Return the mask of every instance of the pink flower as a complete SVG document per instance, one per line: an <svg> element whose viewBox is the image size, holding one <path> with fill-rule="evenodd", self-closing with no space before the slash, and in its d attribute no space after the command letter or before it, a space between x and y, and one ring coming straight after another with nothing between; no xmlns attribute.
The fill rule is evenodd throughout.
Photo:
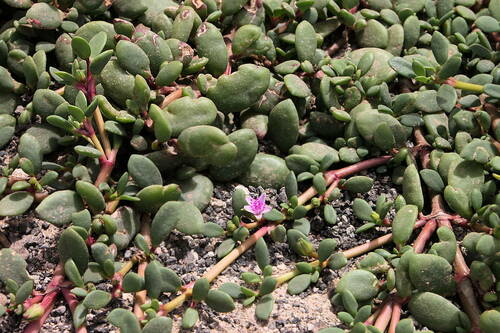
<svg viewBox="0 0 500 333"><path fill-rule="evenodd" d="M265 203L266 196L267 195L263 194L257 198L255 199L250 196L245 197L248 204L243 207L245 211L246 211L253 214L257 219L261 219L263 214L267 213L267 212L271 211L272 208Z"/></svg>

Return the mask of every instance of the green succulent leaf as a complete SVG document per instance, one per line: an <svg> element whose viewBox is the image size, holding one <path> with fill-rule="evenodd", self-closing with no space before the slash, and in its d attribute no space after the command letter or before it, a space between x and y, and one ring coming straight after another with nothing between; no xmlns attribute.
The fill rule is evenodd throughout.
<svg viewBox="0 0 500 333"><path fill-rule="evenodd" d="M124 333L141 333L141 328L138 320L136 316L131 312L122 308L118 308L111 311L107 317L107 321L121 329L119 330Z"/></svg>
<svg viewBox="0 0 500 333"><path fill-rule="evenodd" d="M32 194L28 192L24 191L17 191L19 192L12 193L4 197L0 201L0 216L15 216L24 214L31 206L34 200L34 198Z"/></svg>
<svg viewBox="0 0 500 333"><path fill-rule="evenodd" d="M92 291L85 297L83 301L83 305L87 308L96 310L106 306L110 301L112 297L110 293L105 292L101 290L95 290L93 291Z"/></svg>
<svg viewBox="0 0 500 333"><path fill-rule="evenodd" d="M71 222L71 218L73 213L80 211L84 208L81 198L76 192L69 190L63 190L61 191L56 191L48 196L39 204L35 210L38 215L43 219L55 225L63 225Z"/></svg>
<svg viewBox="0 0 500 333"><path fill-rule="evenodd" d="M232 298L226 293L222 291L218 290L210 290L207 295L205 301L208 306L214 310L218 312L229 312L234 310L235 306Z"/></svg>
<svg viewBox="0 0 500 333"><path fill-rule="evenodd" d="M23 258L18 254L9 248L5 248L0 251L0 263L2 268L0 270L0 280L5 284L10 280L14 281L17 285L21 285L30 279L29 278L26 268L27 264Z"/></svg>

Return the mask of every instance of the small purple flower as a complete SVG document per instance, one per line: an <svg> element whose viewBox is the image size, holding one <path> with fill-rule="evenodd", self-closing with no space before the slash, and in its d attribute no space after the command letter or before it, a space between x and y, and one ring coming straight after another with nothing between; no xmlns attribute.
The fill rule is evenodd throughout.
<svg viewBox="0 0 500 333"><path fill-rule="evenodd" d="M253 214L257 219L261 219L263 214L267 213L267 212L271 211L272 208L266 204L265 200L267 195L263 194L257 198L255 199L250 196L245 197L248 204L243 207L246 211Z"/></svg>

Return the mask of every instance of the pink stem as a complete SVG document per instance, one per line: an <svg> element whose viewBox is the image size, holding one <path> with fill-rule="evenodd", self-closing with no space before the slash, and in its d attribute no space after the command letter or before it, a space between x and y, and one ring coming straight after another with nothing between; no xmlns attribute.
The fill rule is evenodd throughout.
<svg viewBox="0 0 500 333"><path fill-rule="evenodd" d="M335 179L340 179L352 174L383 164L389 161L393 157L389 155L384 156L362 161L357 163L337 170L331 170L324 173L324 177L327 184L328 185L332 184ZM305 203L317 194L317 191L313 188L315 187L311 187L301 194L298 201L299 206Z"/></svg>
<svg viewBox="0 0 500 333"><path fill-rule="evenodd" d="M480 333L479 324L479 320L481 313L480 308L473 290L471 282L469 278L470 270L465 260L459 247L457 246L454 264L455 274L455 278L457 285L457 291L462 304L472 323L472 332L476 333ZM452 227L449 220L445 218L438 220L439 225L452 229Z"/></svg>
<svg viewBox="0 0 500 333"><path fill-rule="evenodd" d="M380 330L382 332L384 332L389 323L390 322L393 309L394 302L391 300L385 304L375 322L374 326Z"/></svg>
<svg viewBox="0 0 500 333"><path fill-rule="evenodd" d="M101 167L100 171L97 177L94 185L97 187L98 186L102 183L106 182L114 168L117 153L116 149L112 149L110 156L107 160L103 155L99 159Z"/></svg>
<svg viewBox="0 0 500 333"><path fill-rule="evenodd" d="M379 157L370 159L363 161L357 163L337 170L327 171L325 175L325 179L331 183L335 177L342 178L376 166L378 166L387 162L393 157L389 155Z"/></svg>
<svg viewBox="0 0 500 333"><path fill-rule="evenodd" d="M385 300L375 311L364 323L364 325L369 326L373 325L376 319L379 315L381 311L381 310L385 304Z"/></svg>
<svg viewBox="0 0 500 333"><path fill-rule="evenodd" d="M50 313L53 308L56 299L59 293L58 289L46 294L40 304L44 308L44 312L41 317L29 323L26 327L23 332L26 333L37 333L41 330L44 323L50 314Z"/></svg>
<svg viewBox="0 0 500 333"><path fill-rule="evenodd" d="M24 301L23 305L24 309L27 309L33 305L39 303L43 300L44 296L45 295L34 295L34 296Z"/></svg>
<svg viewBox="0 0 500 333"><path fill-rule="evenodd" d="M415 253L422 253L423 250L427 242L430 238L434 232L437 226L437 224L435 220L429 220L425 225L419 234L416 240L415 241L413 246Z"/></svg>
<svg viewBox="0 0 500 333"><path fill-rule="evenodd" d="M388 333L395 333L396 331L396 327L399 322L401 315L401 306L402 308L401 302L394 302L390 323L388 331Z"/></svg>
<svg viewBox="0 0 500 333"><path fill-rule="evenodd" d="M73 316L76 308L79 302L74 294L72 294L68 288L63 288L61 291L68 305ZM87 333L87 331L85 325L81 326L75 330L75 333Z"/></svg>

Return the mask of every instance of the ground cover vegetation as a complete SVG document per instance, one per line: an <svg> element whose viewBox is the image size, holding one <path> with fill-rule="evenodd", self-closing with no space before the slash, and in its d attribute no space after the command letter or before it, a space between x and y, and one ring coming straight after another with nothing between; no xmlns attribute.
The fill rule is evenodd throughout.
<svg viewBox="0 0 500 333"><path fill-rule="evenodd" d="M135 295L133 311L117 307L107 314L107 320L125 333L169 332L172 328L171 311L183 307L182 328L192 328L198 323L200 302L219 312L232 312L236 301L254 307L257 319L267 321L273 310L275 288L286 283L289 295L299 294L316 282L324 270L339 270L352 258L364 256L355 269L341 276L330 299L343 325L320 330L324 333L355 332L498 332L500 325L500 196L497 189L500 176L500 133L499 0L202 0L63 0L53 1L3 0L0 7L0 149L14 144L14 151L4 157L0 179L0 216L7 220L33 210L39 218L61 228L56 248L60 260L45 291L35 290L24 258L7 247L0 250L0 286L9 297L0 312L25 318L27 333L39 332L58 297L63 297L71 311L75 332L85 333L87 313L106 307L127 292ZM174 233L219 238L218 263L195 281L182 281L175 271L157 259L158 247ZM311 213L319 211L328 228L336 228L337 212L331 204L344 190L354 195L353 214L364 223L356 232L385 227L387 234L351 249L340 251L336 239L327 238L314 245L308 238ZM273 207L267 204L265 195L253 196L240 187L232 195L233 218L223 225L204 220L202 213L213 196L214 184L225 182L286 190L287 201ZM240 284L226 283L217 289L210 286L217 276L246 251L253 251L260 271L242 273ZM389 174L402 191L393 201L382 193L374 206L357 195L368 192L374 185L366 170ZM302 259L285 274L274 274L268 243L285 242ZM111 292L95 287L103 280L113 283ZM132 248L136 251L130 261L122 260L121 253Z"/></svg>

